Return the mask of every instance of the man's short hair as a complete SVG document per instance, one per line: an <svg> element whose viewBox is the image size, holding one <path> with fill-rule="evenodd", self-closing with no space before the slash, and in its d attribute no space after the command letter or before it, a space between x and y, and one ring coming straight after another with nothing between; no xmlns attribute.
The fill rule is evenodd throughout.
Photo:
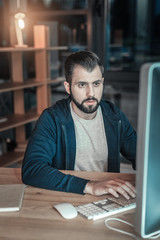
<svg viewBox="0 0 160 240"><path fill-rule="evenodd" d="M68 56L65 62L65 74L66 80L70 85L72 81L72 76L74 68L77 65L79 65L86 69L88 72L92 72L93 71L95 67L99 66L100 70L103 76L104 70L104 68L100 61L99 57L94 53L90 51L80 51L78 52L72 53L72 54Z"/></svg>

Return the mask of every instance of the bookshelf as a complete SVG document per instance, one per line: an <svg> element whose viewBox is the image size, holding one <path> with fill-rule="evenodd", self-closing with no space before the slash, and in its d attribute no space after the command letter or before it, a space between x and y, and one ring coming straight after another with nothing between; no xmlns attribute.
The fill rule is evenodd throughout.
<svg viewBox="0 0 160 240"><path fill-rule="evenodd" d="M72 15L72 22L76 22L77 19L76 18L80 16L86 16L87 34L86 32L87 37L86 44L87 49L90 50L92 49L92 1L90 0L88 0L88 8L80 9L61 10L40 11L32 11L32 10L28 13L28 17L32 19L46 19L51 18L59 23L61 22L61 19L67 19L67 17L71 17ZM69 44L68 42L67 45Z"/></svg>
<svg viewBox="0 0 160 240"><path fill-rule="evenodd" d="M34 25L34 47L20 48L8 47L0 48L0 52L7 53L10 55L11 73L10 81L5 82L0 84L0 93L13 91L13 114L8 115L4 117L5 121L1 118L0 125L0 132L11 129L15 128L15 139L17 147L14 151L3 154L0 158L0 167L8 166L14 163L22 161L24 155L25 147L27 142L25 130L25 124L36 121L44 109L50 106L51 100L51 83L59 82L65 80L62 78L50 79L49 71L49 67L48 54L53 51L58 50L66 50L69 48L66 46L55 46L48 47L48 39L49 31L47 26L43 25ZM31 79L23 80L23 53L31 51L34 53L35 61L35 79ZM36 87L36 108L25 112L24 99L24 89L32 87Z"/></svg>

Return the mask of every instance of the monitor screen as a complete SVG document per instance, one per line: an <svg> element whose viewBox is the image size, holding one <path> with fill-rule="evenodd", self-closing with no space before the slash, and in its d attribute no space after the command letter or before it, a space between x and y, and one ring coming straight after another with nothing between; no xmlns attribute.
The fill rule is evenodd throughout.
<svg viewBox="0 0 160 240"><path fill-rule="evenodd" d="M136 184L137 196L136 200L136 204L135 229L143 238L147 238L156 234L160 233L160 63L153 63L151 64L144 64L141 69L140 76L139 102L138 117L138 129L137 134L138 138L137 145L137 163Z"/></svg>

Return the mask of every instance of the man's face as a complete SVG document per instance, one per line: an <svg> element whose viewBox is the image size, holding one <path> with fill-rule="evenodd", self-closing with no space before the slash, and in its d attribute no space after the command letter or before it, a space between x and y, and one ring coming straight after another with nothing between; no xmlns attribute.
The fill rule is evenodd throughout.
<svg viewBox="0 0 160 240"><path fill-rule="evenodd" d="M92 72L89 72L85 69L79 65L77 65L74 69L72 77L72 82L70 87L69 84L65 82L65 86L66 90L71 96L71 101L73 109L74 110L76 114L85 119L91 119L95 116L97 108L98 108L100 100L101 100L103 91L103 83L104 79L102 78L102 74L98 65Z"/></svg>

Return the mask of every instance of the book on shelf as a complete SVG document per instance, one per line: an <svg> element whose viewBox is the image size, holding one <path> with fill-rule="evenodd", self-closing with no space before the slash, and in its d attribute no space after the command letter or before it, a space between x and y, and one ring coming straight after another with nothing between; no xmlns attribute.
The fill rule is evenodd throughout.
<svg viewBox="0 0 160 240"><path fill-rule="evenodd" d="M16 152L25 152L27 146L27 142L21 142L20 144L19 142L14 150Z"/></svg>
<svg viewBox="0 0 160 240"><path fill-rule="evenodd" d="M0 117L0 123L6 122L8 119L5 117Z"/></svg>
<svg viewBox="0 0 160 240"><path fill-rule="evenodd" d="M17 147L14 149L14 152L25 152L25 149L27 148Z"/></svg>

